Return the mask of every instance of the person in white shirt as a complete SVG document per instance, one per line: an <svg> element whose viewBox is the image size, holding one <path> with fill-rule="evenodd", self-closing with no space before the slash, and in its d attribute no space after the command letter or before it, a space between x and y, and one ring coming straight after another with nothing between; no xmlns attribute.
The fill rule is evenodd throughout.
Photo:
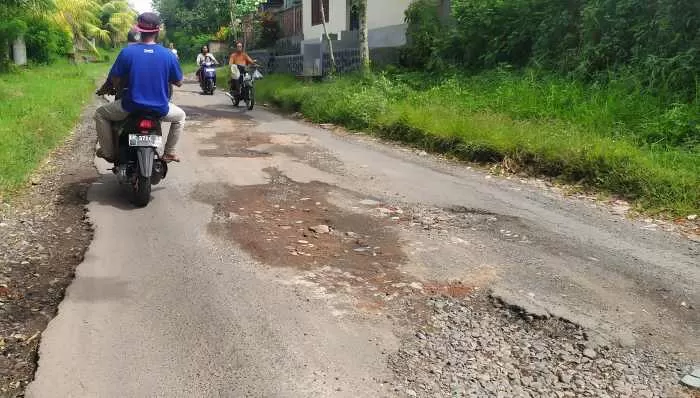
<svg viewBox="0 0 700 398"><path fill-rule="evenodd" d="M178 53L174 46L174 43L171 42L169 46L170 51L174 54L177 59L179 59Z"/></svg>
<svg viewBox="0 0 700 398"><path fill-rule="evenodd" d="M198 55L196 59L196 64L200 67L197 71L197 75L198 81L201 81L202 64L208 60L218 65L218 62L214 56L210 54L206 45L201 47L201 51Z"/></svg>

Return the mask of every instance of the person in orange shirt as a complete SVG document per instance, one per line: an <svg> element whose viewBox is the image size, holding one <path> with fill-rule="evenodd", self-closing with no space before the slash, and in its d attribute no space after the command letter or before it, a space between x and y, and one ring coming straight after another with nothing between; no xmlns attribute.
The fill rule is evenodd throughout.
<svg viewBox="0 0 700 398"><path fill-rule="evenodd" d="M243 79L243 75L245 71L245 67L249 65L257 65L255 60L252 59L247 53L243 51L243 44L240 42L236 42L236 51L230 54L229 63L231 70L231 94L240 94L240 90L242 86Z"/></svg>

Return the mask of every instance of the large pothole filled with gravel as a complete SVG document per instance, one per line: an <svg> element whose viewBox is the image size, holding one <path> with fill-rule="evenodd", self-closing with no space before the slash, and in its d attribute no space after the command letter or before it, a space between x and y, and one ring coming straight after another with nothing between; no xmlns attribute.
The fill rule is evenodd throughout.
<svg viewBox="0 0 700 398"><path fill-rule="evenodd" d="M588 342L585 331L578 326L559 319L538 319L521 314L503 306L481 293L460 299L436 296L427 300L432 312L428 322L413 335L405 339L400 350L391 357L389 362L397 377L394 392L402 396L433 397L631 397L692 397L692 392L680 386L677 381L687 370L685 365L674 361L665 353L656 353L641 349L625 349Z"/></svg>

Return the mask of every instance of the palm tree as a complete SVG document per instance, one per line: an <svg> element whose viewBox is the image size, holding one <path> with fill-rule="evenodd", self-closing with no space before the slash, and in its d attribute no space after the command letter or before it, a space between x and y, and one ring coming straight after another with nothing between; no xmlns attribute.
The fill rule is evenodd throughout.
<svg viewBox="0 0 700 398"><path fill-rule="evenodd" d="M87 49L97 54L97 51L93 39L103 43L108 43L110 40L110 32L101 27L101 22L98 16L101 10L100 4L94 0L55 0L57 9L58 10L54 18L58 24L72 34L73 38L74 47L79 48Z"/></svg>
<svg viewBox="0 0 700 398"><path fill-rule="evenodd" d="M121 0L113 0L105 2L101 7L101 19L103 28L109 32L111 43L115 47L126 41L128 32L132 27L137 16L136 11L131 8L127 1Z"/></svg>

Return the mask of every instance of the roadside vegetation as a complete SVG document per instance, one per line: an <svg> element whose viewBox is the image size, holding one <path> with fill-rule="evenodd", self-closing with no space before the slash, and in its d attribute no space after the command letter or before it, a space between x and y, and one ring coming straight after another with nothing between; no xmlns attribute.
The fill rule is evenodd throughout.
<svg viewBox="0 0 700 398"><path fill-rule="evenodd" d="M636 200L648 210L690 214L700 209L700 163L697 149L658 144L638 145L646 136L635 136L633 128L638 122L634 117L628 125L610 116L610 109L603 105L606 99L620 95L613 92L592 93L579 89L574 82L524 80L522 76L504 73L464 77L454 76L428 87L417 88L404 80L430 78L425 75L413 74L367 77L347 77L321 84L304 84L288 76L271 75L257 84L259 98L288 111L299 111L313 121L340 124L352 129L368 131L384 137L416 145L427 150L446 153L461 159L483 162L502 162L510 171L549 176L618 194ZM629 111L654 111L653 105L639 100ZM663 114L645 113L649 118L648 123L663 123ZM570 103L562 108L561 102Z"/></svg>
<svg viewBox="0 0 700 398"><path fill-rule="evenodd" d="M83 107L90 99L95 89L96 80L104 75L108 63L95 63L76 65L61 61L49 66L44 66L0 75L0 197L22 185L30 174L48 153L65 139L73 127Z"/></svg>
<svg viewBox="0 0 700 398"><path fill-rule="evenodd" d="M266 3L266 0L153 0L153 6L160 14L167 29L167 34L164 38L175 43L182 63L194 62L201 47L214 40L230 43L241 38L246 28L254 29L257 37L267 37L267 43L273 43L278 38L280 29L278 24L272 24L273 30L271 38L261 34L265 25L264 20L258 20L260 16L255 14L261 4ZM226 49L222 52L227 56L230 49ZM217 59L223 54L214 52ZM223 63L223 59L218 60Z"/></svg>
<svg viewBox="0 0 700 398"><path fill-rule="evenodd" d="M0 2L0 106L0 199L5 198L27 181L28 177L45 156L68 136L85 104L96 87L96 79L103 76L115 51L125 43L127 33L135 21L136 13L124 0L8 0ZM25 41L28 65L22 66L13 65L9 48L19 36Z"/></svg>
<svg viewBox="0 0 700 398"><path fill-rule="evenodd" d="M324 83L304 83L286 76L268 76L257 85L259 97L286 110L300 112L314 121L336 123L472 161L499 162L509 171L549 176L632 199L646 211L683 215L700 212L700 2L678 0L635 1L583 1L569 8L566 2L544 0L540 1L454 0L450 18L439 15L435 0L417 0L407 11L410 45L405 48L403 67L367 75L336 77Z"/></svg>

